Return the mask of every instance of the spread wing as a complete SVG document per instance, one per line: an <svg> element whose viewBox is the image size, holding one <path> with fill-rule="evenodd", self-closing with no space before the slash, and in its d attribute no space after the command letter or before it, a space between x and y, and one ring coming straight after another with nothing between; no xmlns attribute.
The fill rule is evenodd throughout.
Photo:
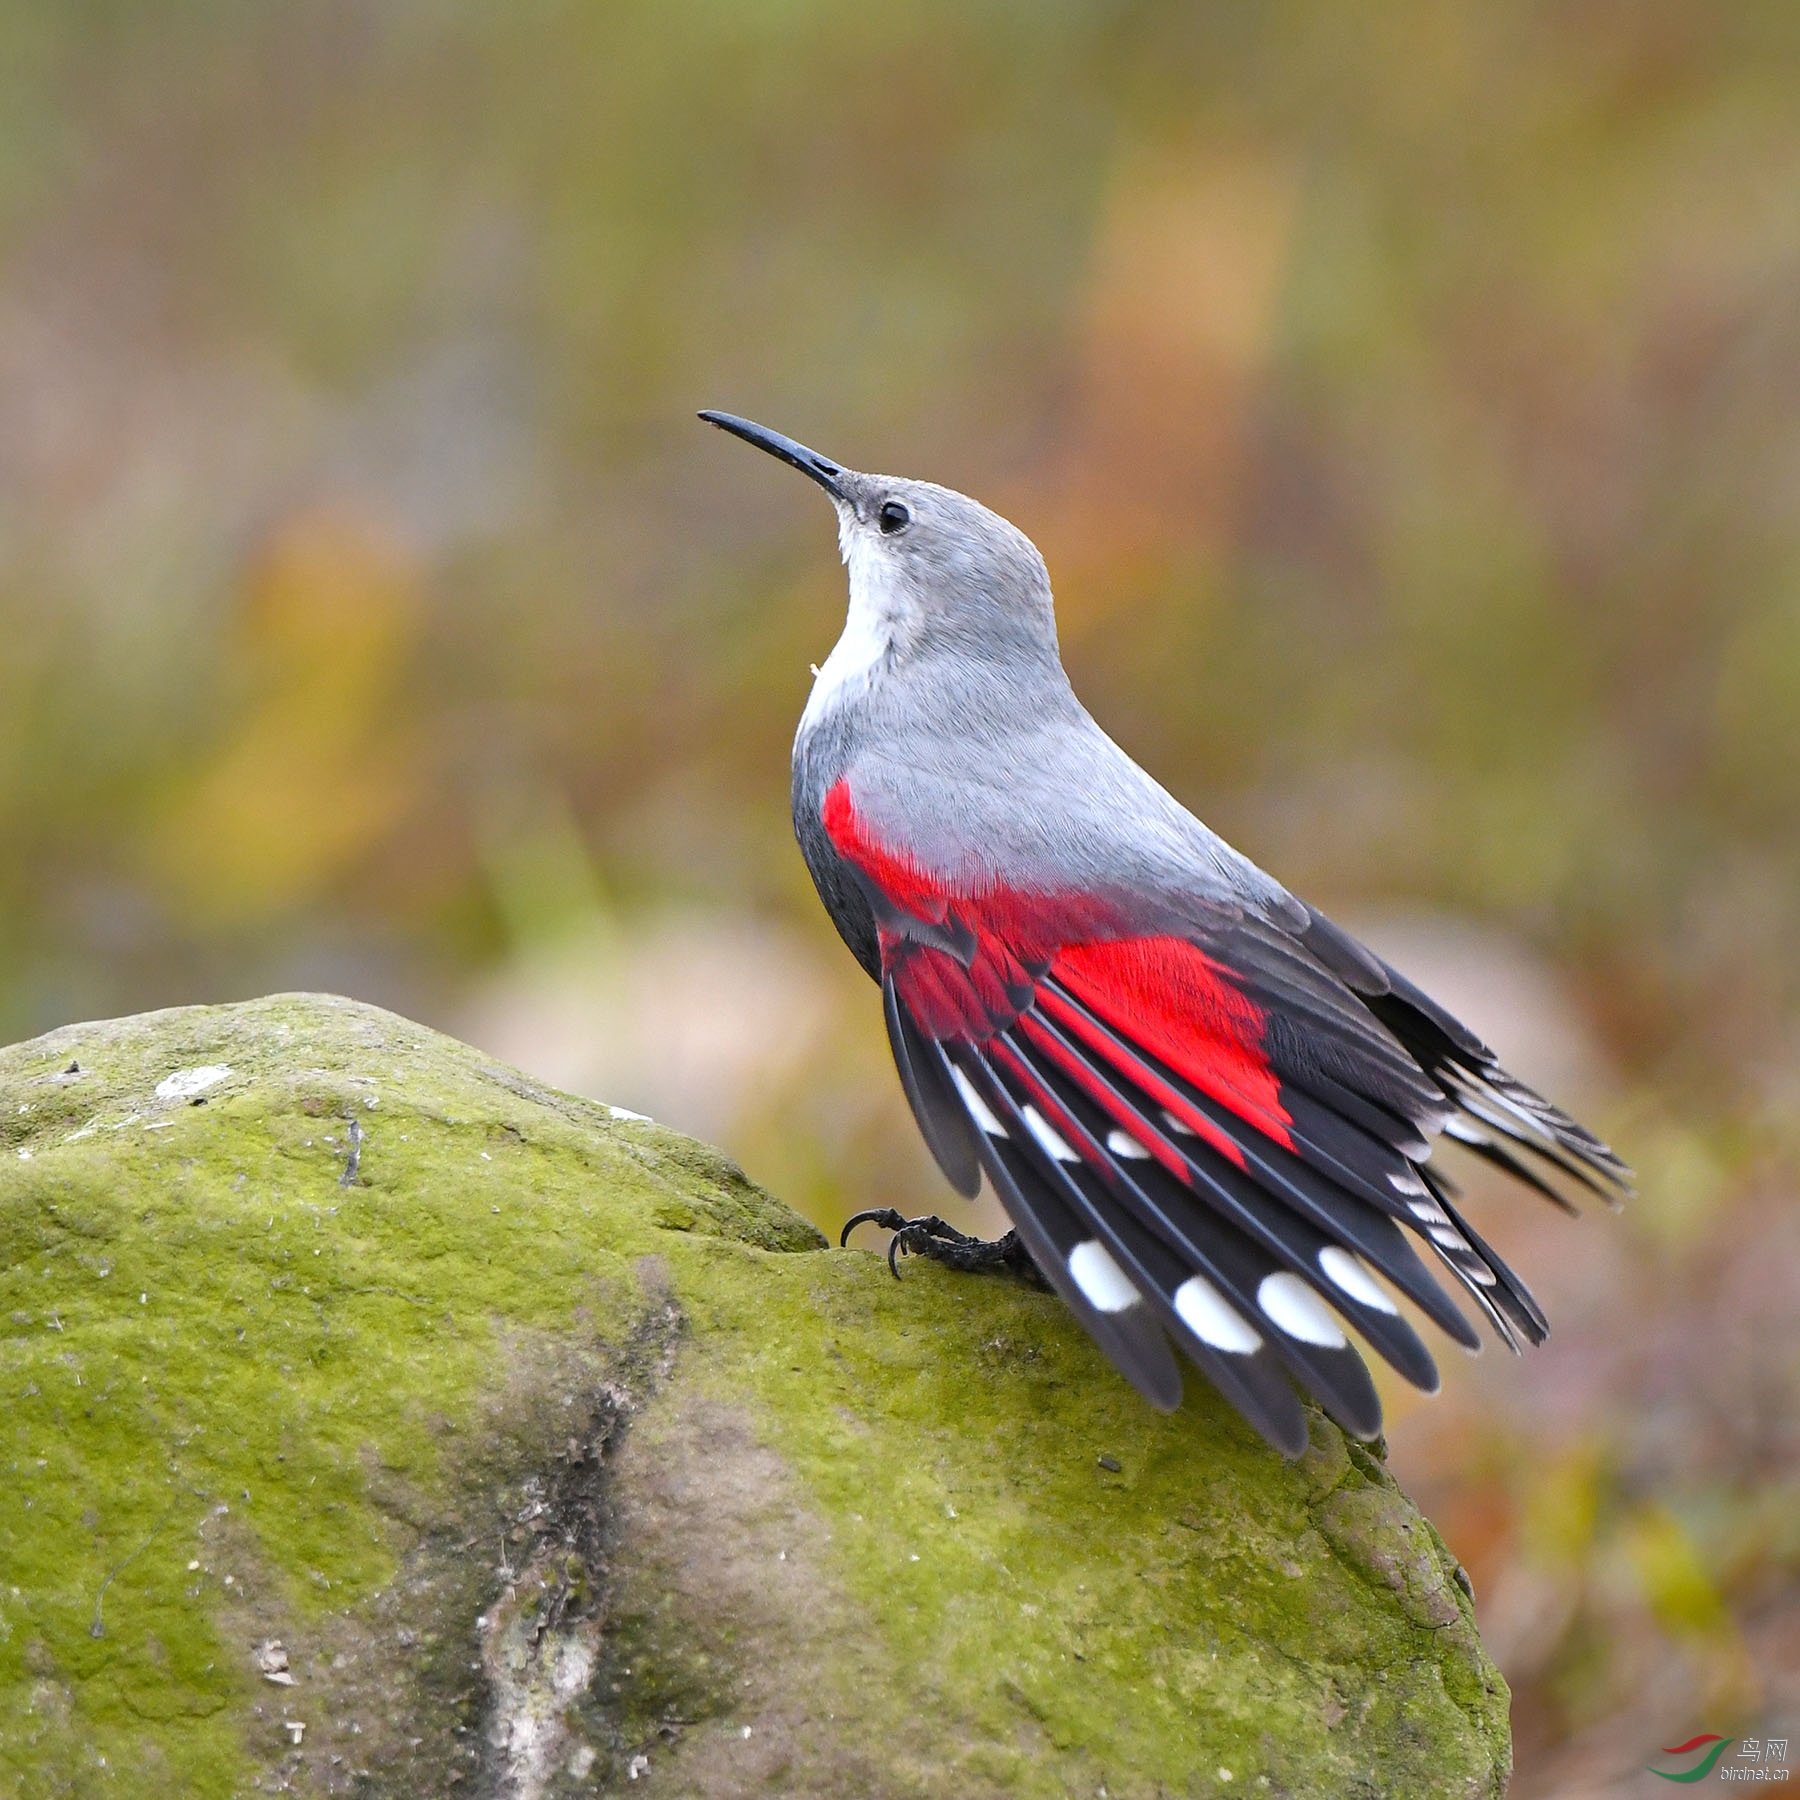
<svg viewBox="0 0 1800 1800"><path fill-rule="evenodd" d="M1547 1322L1525 1286L1458 1213L1453 1187L1429 1163L1431 1137L1444 1131L1566 1207L1559 1178L1612 1200L1629 1190L1629 1170L1598 1140L1505 1072L1476 1036L1318 913L1296 933L1225 905L1203 910L1179 933L1142 930L1090 896L1008 892L953 893L869 837L841 781L825 799L824 829L874 916L890 1045L918 1125L947 1179L971 1197L984 1171L1038 1266L1123 1373L1158 1407L1173 1408L1182 1386L1171 1339L1274 1446L1297 1455L1307 1442L1298 1386L1355 1435L1373 1437L1382 1423L1376 1391L1346 1326L1421 1389L1437 1388L1435 1363L1394 1299L1397 1292L1458 1342L1475 1349L1480 1339L1443 1284L1468 1296L1509 1346L1543 1340Z"/></svg>

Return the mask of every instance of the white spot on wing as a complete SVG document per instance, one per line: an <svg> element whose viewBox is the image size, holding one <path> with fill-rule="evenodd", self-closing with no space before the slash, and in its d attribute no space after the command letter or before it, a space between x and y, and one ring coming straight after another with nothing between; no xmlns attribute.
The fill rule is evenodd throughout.
<svg viewBox="0 0 1800 1800"><path fill-rule="evenodd" d="M154 1091L157 1098L165 1100L188 1098L201 1093L232 1075L230 1066L210 1065L179 1070L171 1074L158 1083Z"/></svg>
<svg viewBox="0 0 1800 1800"><path fill-rule="evenodd" d="M959 1093L978 1127L987 1135L1004 1138L1008 1133L960 1068L952 1065L951 1074Z"/></svg>
<svg viewBox="0 0 1800 1800"><path fill-rule="evenodd" d="M1198 1134L1173 1112L1168 1109L1163 1109L1162 1115L1165 1122L1172 1131L1190 1137L1194 1137Z"/></svg>
<svg viewBox="0 0 1800 1800"><path fill-rule="evenodd" d="M1195 1275L1185 1280L1173 1295L1176 1313L1201 1341L1217 1349L1234 1354L1250 1354L1261 1347L1262 1338L1204 1277Z"/></svg>
<svg viewBox="0 0 1800 1800"><path fill-rule="evenodd" d="M1128 1159L1141 1160L1149 1158L1150 1153L1146 1147L1121 1129L1116 1128L1109 1131L1105 1141L1107 1146L1115 1155Z"/></svg>
<svg viewBox="0 0 1800 1800"><path fill-rule="evenodd" d="M1300 1341L1330 1348L1343 1347L1347 1341L1344 1331L1313 1289L1296 1275L1285 1271L1266 1276L1258 1286L1257 1301L1265 1316L1284 1333Z"/></svg>
<svg viewBox="0 0 1800 1800"><path fill-rule="evenodd" d="M1447 1224L1430 1226L1429 1235L1434 1241L1446 1248L1467 1251L1471 1248L1462 1235Z"/></svg>
<svg viewBox="0 0 1800 1800"><path fill-rule="evenodd" d="M1407 1196L1424 1196L1428 1191L1422 1181L1415 1175L1410 1172L1389 1172L1387 1179L1394 1189Z"/></svg>
<svg viewBox="0 0 1800 1800"><path fill-rule="evenodd" d="M1141 1295L1101 1243L1091 1239L1078 1245L1068 1258L1069 1273L1083 1294L1097 1310L1106 1313L1121 1312L1141 1301Z"/></svg>
<svg viewBox="0 0 1800 1800"><path fill-rule="evenodd" d="M1336 1245L1329 1245L1321 1250L1318 1258L1322 1271L1335 1286L1351 1298L1368 1307L1389 1314L1397 1314L1397 1308L1390 1297L1359 1258Z"/></svg>
<svg viewBox="0 0 1800 1800"><path fill-rule="evenodd" d="M1027 1104L1022 1110L1025 1122L1033 1137L1046 1152L1058 1161L1077 1162L1081 1159L1071 1146L1059 1135L1033 1106Z"/></svg>

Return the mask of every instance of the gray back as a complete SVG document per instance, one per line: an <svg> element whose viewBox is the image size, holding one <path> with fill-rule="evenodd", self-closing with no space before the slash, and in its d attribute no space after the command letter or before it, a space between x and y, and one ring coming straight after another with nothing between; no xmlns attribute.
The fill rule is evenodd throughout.
<svg viewBox="0 0 1800 1800"><path fill-rule="evenodd" d="M1022 532L970 498L933 484L845 471L838 477L840 542L851 583L845 634L821 671L795 741L796 826L838 780L847 776L858 813L881 840L956 888L1010 887L1036 892L1079 891L1128 903L1134 916L1170 922L1223 906L1248 909L1277 922L1303 927L1305 912L1273 881L1214 835L1118 749L1076 699L1060 663L1050 585L1042 558ZM911 515L903 530L883 532L880 509L898 503Z"/></svg>

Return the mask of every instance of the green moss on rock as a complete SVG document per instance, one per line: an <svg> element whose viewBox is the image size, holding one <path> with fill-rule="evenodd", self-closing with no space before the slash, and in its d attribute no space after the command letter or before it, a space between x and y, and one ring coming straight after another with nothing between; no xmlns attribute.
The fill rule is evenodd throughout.
<svg viewBox="0 0 1800 1800"><path fill-rule="evenodd" d="M654 1125L547 1089L415 1024L342 999L292 996L69 1028L0 1056L0 1795L553 1794L621 1790L647 1772L657 1793L1494 1795L1506 1786L1507 1691L1482 1651L1456 1564L1376 1462L1319 1417L1300 1463L1277 1460L1198 1381L1179 1415L1155 1416L1113 1375L1049 1295L915 1265L897 1285L876 1256L839 1252L719 1154Z"/></svg>

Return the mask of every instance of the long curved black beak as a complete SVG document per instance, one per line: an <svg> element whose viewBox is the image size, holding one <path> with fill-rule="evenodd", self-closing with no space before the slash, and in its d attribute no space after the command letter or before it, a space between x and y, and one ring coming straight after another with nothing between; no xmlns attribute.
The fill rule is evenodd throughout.
<svg viewBox="0 0 1800 1800"><path fill-rule="evenodd" d="M849 498L839 479L845 472L840 465L786 437L756 423L731 414L712 410L703 410L698 413L699 418L715 425L791 465L814 480L835 499L844 500Z"/></svg>

